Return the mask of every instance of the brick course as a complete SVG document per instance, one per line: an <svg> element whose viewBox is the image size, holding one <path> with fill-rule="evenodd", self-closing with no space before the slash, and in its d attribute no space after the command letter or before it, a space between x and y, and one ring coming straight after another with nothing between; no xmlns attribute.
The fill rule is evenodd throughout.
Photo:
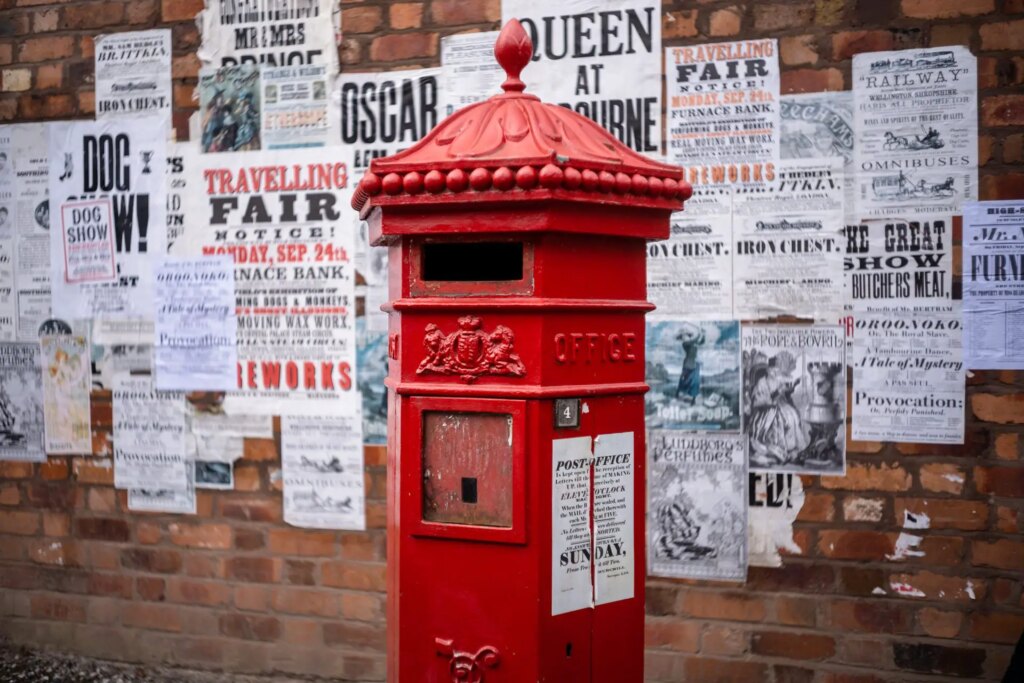
<svg viewBox="0 0 1024 683"><path fill-rule="evenodd" d="M1024 464L1020 457L1024 422L1024 374L982 371L969 380L967 443L963 446L851 443L846 477L804 477L806 502L794 529L804 554L786 557L780 569L752 568L744 585L648 579L646 676L653 682L897 683L929 680L1000 679L1024 624ZM44 465L0 462L0 636L127 661L160 662L215 670L382 681L385 615L384 448L367 447L369 529L364 533L299 530L283 524L279 486L272 483L280 459L275 440L247 439L233 492L201 492L198 517L129 513L123 493L115 492L109 451L110 405L108 395L94 398L95 457L54 457ZM1024 96L1024 2L1017 0L764 0L665 1L663 25L666 46L758 37L779 38L784 93L850 89L852 55L864 51L964 44L978 56L982 199L1024 198ZM92 116L93 37L104 32L162 27L173 28L176 128L184 135L198 69L195 15L203 0L0 0L0 122ZM499 0L343 1L345 39L339 49L343 69L356 71L438 65L439 37L455 32L498 29ZM903 532L921 536L924 555L890 560L896 538ZM929 515L930 530L903 530L904 511Z"/></svg>

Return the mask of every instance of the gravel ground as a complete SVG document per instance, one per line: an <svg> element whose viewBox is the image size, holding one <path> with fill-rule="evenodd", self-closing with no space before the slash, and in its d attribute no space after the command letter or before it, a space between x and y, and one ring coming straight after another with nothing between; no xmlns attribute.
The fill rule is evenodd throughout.
<svg viewBox="0 0 1024 683"><path fill-rule="evenodd" d="M240 676L218 673L204 673L172 669L120 664L65 654L29 650L0 642L0 683L300 683L293 679Z"/></svg>

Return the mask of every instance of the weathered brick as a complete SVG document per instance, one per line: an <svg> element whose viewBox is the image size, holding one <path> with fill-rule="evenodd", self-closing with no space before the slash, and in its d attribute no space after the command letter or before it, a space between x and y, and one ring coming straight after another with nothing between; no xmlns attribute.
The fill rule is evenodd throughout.
<svg viewBox="0 0 1024 683"><path fill-rule="evenodd" d="M835 68L817 69L796 69L784 71L781 77L781 93L786 94L828 91L839 91L844 89L844 80L842 72Z"/></svg>
<svg viewBox="0 0 1024 683"><path fill-rule="evenodd" d="M930 674L934 673L961 676L974 677L982 674L986 651L979 648L971 648L949 647L929 644L909 643L892 643L893 659L896 668Z"/></svg>
<svg viewBox="0 0 1024 683"><path fill-rule="evenodd" d="M130 536L130 529L128 523L122 519L104 518L78 518L75 525L78 536L89 539L122 542L128 541Z"/></svg>
<svg viewBox="0 0 1024 683"><path fill-rule="evenodd" d="M373 40L370 47L370 60L377 62L387 62L437 56L438 44L439 37L437 33L402 33L379 36Z"/></svg>
<svg viewBox="0 0 1024 683"><path fill-rule="evenodd" d="M146 601L157 602L163 602L166 598L166 589L167 585L165 580L161 578L148 577L138 577L135 581L135 590L139 598Z"/></svg>
<svg viewBox="0 0 1024 683"><path fill-rule="evenodd" d="M1024 173L1003 173L996 175L986 175L982 178L980 196L982 200L991 200L1024 197Z"/></svg>
<svg viewBox="0 0 1024 683"><path fill-rule="evenodd" d="M4 69L0 74L0 83L2 83L2 92L21 92L29 90L32 84L32 71L28 68L13 68L9 69Z"/></svg>
<svg viewBox="0 0 1024 683"><path fill-rule="evenodd" d="M72 510L75 506L75 489L67 482L41 482L35 481L30 484L27 491L27 498L32 505L37 508L56 510Z"/></svg>
<svg viewBox="0 0 1024 683"><path fill-rule="evenodd" d="M727 656L736 656L741 655L748 651L750 638L748 633L742 629L732 626L709 623L705 627L701 635L700 650L702 656L712 655Z"/></svg>
<svg viewBox="0 0 1024 683"><path fill-rule="evenodd" d="M712 37L724 37L737 35L740 31L742 26L742 18L743 14L742 9L736 6L729 7L712 11L709 20L709 24L708 35Z"/></svg>
<svg viewBox="0 0 1024 683"><path fill-rule="evenodd" d="M985 502L972 500L926 499L897 498L893 501L896 520L903 520L907 512L919 515L923 513L929 517L929 528L942 529L980 530L987 526L989 507Z"/></svg>
<svg viewBox="0 0 1024 683"><path fill-rule="evenodd" d="M279 560L266 557L232 557L227 560L226 572L228 577L235 580L257 583L277 583L280 579L281 566Z"/></svg>
<svg viewBox="0 0 1024 683"><path fill-rule="evenodd" d="M678 609L679 596L679 592L676 586L654 585L648 584L645 589L645 609L647 614L653 616L668 616L676 614Z"/></svg>
<svg viewBox="0 0 1024 683"><path fill-rule="evenodd" d="M21 495L20 490L17 484L7 484L0 487L0 505L11 506L16 506L20 504L21 500Z"/></svg>
<svg viewBox="0 0 1024 683"><path fill-rule="evenodd" d="M239 528L234 530L234 547L240 550L248 551L261 549L265 547L265 536L262 530L254 529L243 529Z"/></svg>
<svg viewBox="0 0 1024 683"><path fill-rule="evenodd" d="M929 636L939 638L953 638L958 634L963 620L963 613L947 610L941 610L929 607L921 609L918 613L917 618L918 624L923 633Z"/></svg>
<svg viewBox="0 0 1024 683"><path fill-rule="evenodd" d="M280 621L276 618L251 615L231 614L220 615L219 622L220 633L231 638L269 642L280 639L282 630Z"/></svg>
<svg viewBox="0 0 1024 683"><path fill-rule="evenodd" d="M978 493L1017 498L1024 498L1024 468L1012 467L998 467L975 467L972 473Z"/></svg>
<svg viewBox="0 0 1024 683"><path fill-rule="evenodd" d="M950 464L934 463L922 465L919 470L919 480L923 488L928 491L943 493L960 494L963 490L966 476L963 469L958 466Z"/></svg>
<svg viewBox="0 0 1024 683"><path fill-rule="evenodd" d="M62 29L90 29L118 25L123 21L125 4L117 2L109 2L105 0L97 2L69 5L63 8L62 15L58 26Z"/></svg>
<svg viewBox="0 0 1024 683"><path fill-rule="evenodd" d="M909 633L913 620L913 612L909 605L892 602L883 602L858 599L832 602L829 612L830 623L833 628L844 632L849 631L892 634Z"/></svg>
<svg viewBox="0 0 1024 683"><path fill-rule="evenodd" d="M322 591L313 589L285 588L278 588L273 592L272 603L274 610L279 612L327 617L337 616L339 607L338 602L335 598L325 595Z"/></svg>
<svg viewBox="0 0 1024 683"><path fill-rule="evenodd" d="M339 645L343 644L347 647L368 648L383 650L385 643L385 630L383 624L375 625L357 622L337 622L335 623L325 623L323 627L323 640L326 645Z"/></svg>
<svg viewBox="0 0 1024 683"><path fill-rule="evenodd" d="M168 601L182 604L214 606L225 605L230 602L232 594L230 586L224 583L209 581L200 581L189 579L172 578L167 581L166 597Z"/></svg>
<svg viewBox="0 0 1024 683"><path fill-rule="evenodd" d="M1005 613L975 613L971 615L969 634L972 642L993 642L1011 645L1016 643L1024 632L1024 615Z"/></svg>
<svg viewBox="0 0 1024 683"><path fill-rule="evenodd" d="M27 536L35 535L39 531L40 525L40 519L39 514L35 512L14 510L15 511L4 511L0 516L0 533Z"/></svg>
<svg viewBox="0 0 1024 683"><path fill-rule="evenodd" d="M987 583L982 579L965 578L961 576L947 576L928 571L921 571L914 573L894 574L889 577L887 593L894 597L901 597L932 600L937 601L966 603L983 600L987 589Z"/></svg>
<svg viewBox="0 0 1024 683"><path fill-rule="evenodd" d="M122 619L125 626L142 629L172 632L178 632L182 631L180 610L174 606L151 603L144 603L136 602L125 605L122 612Z"/></svg>
<svg viewBox="0 0 1024 683"><path fill-rule="evenodd" d="M751 644L752 652L756 654L802 660L820 660L830 658L835 652L835 641L832 637L810 633L770 632L753 633Z"/></svg>
<svg viewBox="0 0 1024 683"><path fill-rule="evenodd" d="M817 63L819 59L817 40L814 35L785 36L779 40L779 57L784 65L809 65Z"/></svg>
<svg viewBox="0 0 1024 683"><path fill-rule="evenodd" d="M825 522L832 521L834 517L834 504L835 500L833 495L828 493L816 493L806 493L803 507L799 511L797 518L798 521L816 522Z"/></svg>
<svg viewBox="0 0 1024 683"><path fill-rule="evenodd" d="M477 23L488 23L500 20L501 16L500 0L479 0L475 2L466 2L462 0L430 0L430 17L435 24L449 26Z"/></svg>
<svg viewBox="0 0 1024 683"><path fill-rule="evenodd" d="M269 533L269 547L271 552L278 555L287 555L333 557L338 553L338 546L335 533L324 531L304 531L292 529L271 529Z"/></svg>
<svg viewBox="0 0 1024 683"><path fill-rule="evenodd" d="M767 681L768 671L765 664L757 662L712 659L703 657L690 657L685 660L684 669L684 678L672 679L673 680L699 681L701 683L734 683L738 681Z"/></svg>
<svg viewBox="0 0 1024 683"><path fill-rule="evenodd" d="M989 13L995 11L995 0L902 0L902 11L906 17L924 19L940 19L953 18L961 16L974 16Z"/></svg>
<svg viewBox="0 0 1024 683"><path fill-rule="evenodd" d="M208 523L190 524L171 523L168 527L168 533L172 542L177 545L193 548L212 549L226 549L231 547L232 543L231 528L225 524L212 524Z"/></svg>
<svg viewBox="0 0 1024 683"><path fill-rule="evenodd" d="M29 548L29 557L33 562L62 567L81 567L83 555L81 547L76 541L64 539L43 539L32 542Z"/></svg>
<svg viewBox="0 0 1024 683"><path fill-rule="evenodd" d="M171 574L178 573L182 566L182 557L180 553L172 550L129 548L123 551L121 555L121 561L124 568L164 574Z"/></svg>
<svg viewBox="0 0 1024 683"><path fill-rule="evenodd" d="M86 621L86 605L82 599L66 596L40 595L33 595L30 600L31 612L31 617L40 619L77 622L82 623Z"/></svg>
<svg viewBox="0 0 1024 683"><path fill-rule="evenodd" d="M885 500L880 498L871 498L859 496L846 496L843 500L843 516L846 521L859 522L878 522L882 519L885 509Z"/></svg>
<svg viewBox="0 0 1024 683"><path fill-rule="evenodd" d="M670 619L648 618L645 623L645 647L667 649L677 652L697 653L700 641L700 625L695 622L689 622Z"/></svg>
<svg viewBox="0 0 1024 683"><path fill-rule="evenodd" d="M80 483L108 485L113 485L113 462L110 458L76 457L73 461L72 469L76 480Z"/></svg>
<svg viewBox="0 0 1024 683"><path fill-rule="evenodd" d="M1019 458L1020 448L1020 441L1019 434L1015 433L1007 433L1005 434L1000 434L996 437L994 447L995 453L998 458L1002 460L1015 460ZM1024 138L1024 136L1018 135L1017 138Z"/></svg>
<svg viewBox="0 0 1024 683"><path fill-rule="evenodd" d="M976 540L972 543L971 552L972 565L1017 571L1024 571L1024 542L1013 540L1004 540L988 541Z"/></svg>
<svg viewBox="0 0 1024 683"><path fill-rule="evenodd" d="M778 596L774 599L776 620L780 624L811 627L815 626L817 622L817 600L809 598L799 598Z"/></svg>
<svg viewBox="0 0 1024 683"><path fill-rule="evenodd" d="M132 598L132 582L131 578L123 575L94 573L89 576L88 591L91 595L107 596L128 599Z"/></svg>
<svg viewBox="0 0 1024 683"><path fill-rule="evenodd" d="M383 20L381 8L372 6L356 6L342 9L342 24L344 32L353 34L370 33L376 31L381 25Z"/></svg>
<svg viewBox="0 0 1024 683"><path fill-rule="evenodd" d="M930 38L929 45L934 47L962 45L970 47L975 28L968 24L962 24L960 25L934 25L930 27Z"/></svg>
<svg viewBox="0 0 1024 683"><path fill-rule="evenodd" d="M989 422L1012 423L1019 424L1024 423L1024 394L1014 394L1006 396L999 396L987 394L976 394L972 399L972 407L979 418ZM983 99L981 106L981 124L989 126L1017 126L1024 125L1024 95L991 95Z"/></svg>
<svg viewBox="0 0 1024 683"><path fill-rule="evenodd" d="M316 566L314 562L309 561L289 560L285 560L284 573L286 582L295 585L314 585L316 582Z"/></svg>
<svg viewBox="0 0 1024 683"><path fill-rule="evenodd" d="M378 621L384 618L384 599L382 595L358 592L346 592L341 594L340 605L340 616L345 619L352 619L360 621Z"/></svg>
<svg viewBox="0 0 1024 683"><path fill-rule="evenodd" d="M863 491L906 491L912 486L912 478L909 472L897 464L883 464L878 465L860 464L848 464L846 476L840 477L825 477L820 481L823 487L829 489L839 489Z"/></svg>
<svg viewBox="0 0 1024 683"><path fill-rule="evenodd" d="M321 565L321 583L326 586L356 590L369 590L384 591L386 586L385 575L385 568L383 564L372 564L352 562L326 562Z"/></svg>
<svg viewBox="0 0 1024 683"><path fill-rule="evenodd" d="M402 2L393 4L389 8L389 21L390 27L394 30L403 30L415 28L419 28L422 24L423 10L423 4L419 2Z"/></svg>
<svg viewBox="0 0 1024 683"><path fill-rule="evenodd" d="M662 34L664 39L671 39L692 37L698 35L698 30L696 24L699 13L695 10L663 12L663 21Z"/></svg>
<svg viewBox="0 0 1024 683"><path fill-rule="evenodd" d="M856 54L868 52L884 51L893 49L893 34L889 31L874 31L863 30L859 31L846 31L837 33L832 36L832 56L835 61L850 59Z"/></svg>
<svg viewBox="0 0 1024 683"><path fill-rule="evenodd" d="M818 550L823 556L836 559L853 560L883 560L887 554L891 553L894 545L896 535L891 533L883 533L871 531L837 530L822 530L818 536Z"/></svg>
<svg viewBox="0 0 1024 683"><path fill-rule="evenodd" d="M979 33L981 37L982 50L988 51L1011 50L1024 50L1024 19L1012 21L1002 22L981 25Z"/></svg>
<svg viewBox="0 0 1024 683"><path fill-rule="evenodd" d="M281 521L281 503L280 499L256 498L233 498L223 498L219 501L220 509L220 515L230 519L255 522L272 523Z"/></svg>
<svg viewBox="0 0 1024 683"><path fill-rule="evenodd" d="M204 6L204 0L162 0L161 7L161 17L164 22L186 21L194 19Z"/></svg>
<svg viewBox="0 0 1024 683"><path fill-rule="evenodd" d="M754 27L758 32L770 34L775 31L808 25L813 17L814 13L814 7L806 3L796 4L765 4L759 3L754 6Z"/></svg>
<svg viewBox="0 0 1024 683"><path fill-rule="evenodd" d="M760 621L765 618L766 612L764 600L758 597L737 593L730 593L695 591L690 591L682 594L683 612L695 617L721 619L733 621Z"/></svg>

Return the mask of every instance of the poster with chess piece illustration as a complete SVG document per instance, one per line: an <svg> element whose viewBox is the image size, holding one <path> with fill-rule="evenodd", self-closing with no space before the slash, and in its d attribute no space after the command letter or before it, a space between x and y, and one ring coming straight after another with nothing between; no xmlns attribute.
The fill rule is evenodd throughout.
<svg viewBox="0 0 1024 683"><path fill-rule="evenodd" d="M651 430L649 434L649 517L648 530L649 575L669 577L743 581L746 577L747 559L747 479L745 439L741 434L702 434L665 430Z"/></svg>
<svg viewBox="0 0 1024 683"><path fill-rule="evenodd" d="M844 330L839 326L825 325L803 326L769 325L747 325L742 328L743 380L742 402L743 429L748 438L749 466L751 470L837 475L845 473L846 375Z"/></svg>
<svg viewBox="0 0 1024 683"><path fill-rule="evenodd" d="M647 320L647 346L646 379L650 389L645 398L646 421L649 428L718 431L740 431L740 325L738 321L691 321L672 319L668 320Z"/></svg>

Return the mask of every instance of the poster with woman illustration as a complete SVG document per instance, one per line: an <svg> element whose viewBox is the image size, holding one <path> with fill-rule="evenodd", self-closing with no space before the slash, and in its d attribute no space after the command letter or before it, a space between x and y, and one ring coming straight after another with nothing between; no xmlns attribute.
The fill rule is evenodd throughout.
<svg viewBox="0 0 1024 683"><path fill-rule="evenodd" d="M206 153L261 150L261 86L259 66L252 64L216 68L204 68L199 73L199 89L201 132L200 151Z"/></svg>
<svg viewBox="0 0 1024 683"><path fill-rule="evenodd" d="M846 369L844 331L840 326L826 325L800 326L752 325L743 327L741 337L743 364L743 426L749 441L749 470L835 475L845 474Z"/></svg>

